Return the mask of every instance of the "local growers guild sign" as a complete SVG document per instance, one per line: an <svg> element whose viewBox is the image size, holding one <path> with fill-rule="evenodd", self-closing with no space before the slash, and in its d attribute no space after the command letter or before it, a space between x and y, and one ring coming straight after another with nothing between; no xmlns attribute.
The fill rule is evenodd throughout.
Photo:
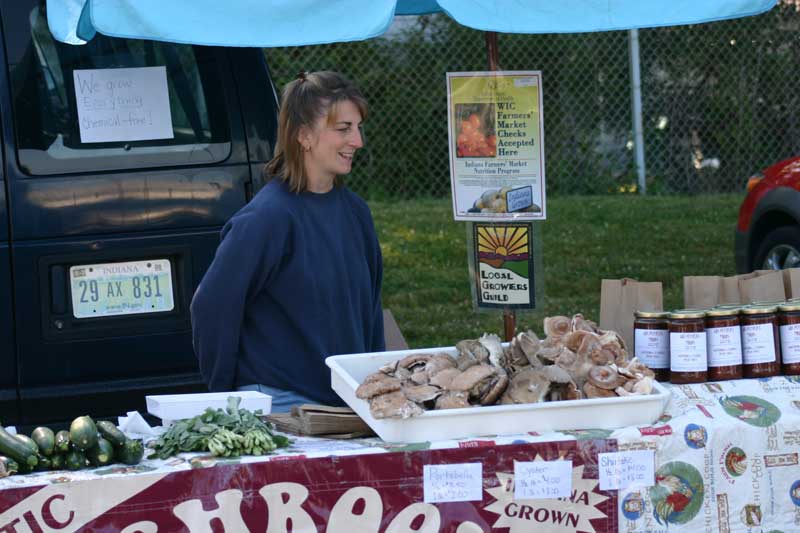
<svg viewBox="0 0 800 533"><path fill-rule="evenodd" d="M504 307L530 309L535 308L533 234L532 223L476 223L472 225L471 269L474 273L473 297L479 308L495 308Z"/></svg>
<svg viewBox="0 0 800 533"><path fill-rule="evenodd" d="M546 218L541 79L541 73L537 71L497 71L493 72L453 72L447 74L448 121L451 179L455 220L477 221L542 220Z"/></svg>

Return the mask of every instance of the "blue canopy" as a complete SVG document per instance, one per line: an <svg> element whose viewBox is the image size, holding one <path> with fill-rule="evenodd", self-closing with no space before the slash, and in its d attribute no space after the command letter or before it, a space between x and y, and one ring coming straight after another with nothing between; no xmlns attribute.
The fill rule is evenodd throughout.
<svg viewBox="0 0 800 533"><path fill-rule="evenodd" d="M589 32L700 23L759 14L773 7L778 0L47 0L48 23L55 39L72 44L82 44L97 32L110 36L207 45L266 47L304 45L363 40L384 34L395 16L444 12L462 25L481 30L508 33L546 33Z"/></svg>

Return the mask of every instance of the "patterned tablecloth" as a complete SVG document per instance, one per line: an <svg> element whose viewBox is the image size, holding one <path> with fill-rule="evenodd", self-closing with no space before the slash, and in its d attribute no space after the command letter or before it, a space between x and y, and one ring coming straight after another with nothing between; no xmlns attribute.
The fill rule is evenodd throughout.
<svg viewBox="0 0 800 533"><path fill-rule="evenodd" d="M116 466L82 471L43 473L0 479L0 531L114 531L120 524L142 519L124 531L164 531L181 530L169 521L181 518L186 531L213 531L204 513L184 513L200 518L200 526L180 517L194 497L206 508L227 505L223 495L239 493L241 517L223 519L226 530L261 529L272 510L268 493L285 479L295 480L304 497L296 511L319 531L405 531L397 521L414 519L414 511L426 517L421 528L415 523L412 531L451 531L459 533L500 530L518 533L529 531L664 532L670 531L787 533L800 531L800 379L782 377L669 387L672 397L662 417L651 425L616 429L536 433L398 445L375 439L344 441L297 437L291 447L271 457L221 460L205 455L187 454L165 461L146 461L134 467ZM465 504L421 504L421 467L432 462L484 462L484 500ZM567 457L574 460L573 486L583 487L569 498L556 501L513 502L513 461ZM601 491L597 483L597 452L620 450L652 449L655 453L655 486L619 491ZM381 496L374 526L352 529L352 518L340 521L341 502L354 493L372 490ZM268 531L282 531L270 521ZM336 519L347 527L331 525ZM104 493L109 501L99 505ZM125 512L132 518L124 523Z"/></svg>

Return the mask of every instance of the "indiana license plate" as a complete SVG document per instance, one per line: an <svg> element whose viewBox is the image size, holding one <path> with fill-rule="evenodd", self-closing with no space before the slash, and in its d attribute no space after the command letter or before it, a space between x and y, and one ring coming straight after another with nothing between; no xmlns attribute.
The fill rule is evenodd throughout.
<svg viewBox="0 0 800 533"><path fill-rule="evenodd" d="M133 314L165 312L174 309L174 300L170 261L166 259L73 266L70 269L71 294L74 318L83 318Z"/></svg>

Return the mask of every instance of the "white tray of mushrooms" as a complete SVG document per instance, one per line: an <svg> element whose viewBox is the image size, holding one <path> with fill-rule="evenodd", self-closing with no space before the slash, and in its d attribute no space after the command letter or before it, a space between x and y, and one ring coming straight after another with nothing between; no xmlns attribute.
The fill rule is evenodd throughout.
<svg viewBox="0 0 800 533"><path fill-rule="evenodd" d="M501 343L496 334L460 341L455 347L330 356L325 361L331 369L333 390L385 441L405 443L465 438L479 436L580 429L613 429L627 426L651 424L661 416L669 400L670 393L653 378L653 372L636 359L629 357L623 339L612 331L603 331L579 314L571 318L562 316L549 317L544 320L545 339L541 340L531 331L521 332L509 343Z"/></svg>

